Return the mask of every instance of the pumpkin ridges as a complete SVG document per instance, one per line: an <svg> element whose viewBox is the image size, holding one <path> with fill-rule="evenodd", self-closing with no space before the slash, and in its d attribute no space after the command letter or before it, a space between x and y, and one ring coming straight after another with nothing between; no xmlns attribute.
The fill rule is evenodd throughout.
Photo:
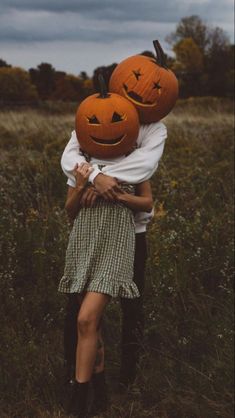
<svg viewBox="0 0 235 418"><path fill-rule="evenodd" d="M139 114L140 120L143 123L151 123L159 120L170 112L174 105L178 95L178 82L175 76L171 70L161 67L155 62L148 57L139 55L130 57L120 63L115 69L111 77L109 87L110 91L123 95L134 104ZM132 91L142 97L144 102L151 102L151 104L143 106L143 103L139 102L126 94L122 87L123 83L127 86L127 92ZM135 84L135 88L131 77L132 71L138 67L143 74ZM153 87L153 83L158 81L161 86L161 91L154 91ZM157 104L154 106L154 101Z"/></svg>
<svg viewBox="0 0 235 418"><path fill-rule="evenodd" d="M157 78L155 73L153 70L149 75L147 79L146 80L146 89L145 86L143 86L142 91L143 92L142 94L146 92L146 93L147 97L148 96L150 101L155 101L154 99L155 95L153 89L152 90L152 91L151 90L151 85L154 83L150 80L153 80L153 78ZM155 74L155 77L152 75ZM151 92L152 93L147 93L148 92L150 92L151 91Z"/></svg>
<svg viewBox="0 0 235 418"><path fill-rule="evenodd" d="M130 151L138 137L139 127L138 113L132 104L124 98L116 94L109 94L109 98L103 98L96 94L88 97L81 103L77 111L76 118L76 132L82 150L92 156L100 158L111 158L123 155ZM91 124L87 121L87 117L91 117L94 114L101 124ZM119 115L125 117L122 121L112 122L112 117L115 112ZM122 138L120 142L118 142L118 138Z"/></svg>

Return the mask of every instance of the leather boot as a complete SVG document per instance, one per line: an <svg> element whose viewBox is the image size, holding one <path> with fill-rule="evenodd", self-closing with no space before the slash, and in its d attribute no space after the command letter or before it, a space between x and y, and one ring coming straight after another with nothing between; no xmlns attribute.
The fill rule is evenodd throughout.
<svg viewBox="0 0 235 418"><path fill-rule="evenodd" d="M72 391L71 396L69 408L69 413L74 416L78 418L88 418L88 404L89 386L89 382L80 383L80 382L75 381L72 387Z"/></svg>
<svg viewBox="0 0 235 418"><path fill-rule="evenodd" d="M93 392L93 400L91 410L89 416L90 417L106 412L108 407L108 399L107 386L105 376L105 372L103 371L98 373L94 373L92 376L92 380L91 380Z"/></svg>

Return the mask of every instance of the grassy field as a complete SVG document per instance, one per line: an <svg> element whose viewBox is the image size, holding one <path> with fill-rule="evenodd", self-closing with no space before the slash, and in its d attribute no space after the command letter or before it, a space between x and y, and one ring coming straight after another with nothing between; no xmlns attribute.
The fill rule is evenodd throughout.
<svg viewBox="0 0 235 418"><path fill-rule="evenodd" d="M146 327L138 376L134 386L122 396L117 393L116 386L119 368L120 311L118 301L113 301L108 308L105 317L105 332L107 371L112 403L106 418L231 418L233 414L232 394L233 390L233 320L232 316L233 222L233 108L229 101L205 98L181 101L166 121L169 135L159 169L152 180L155 202L155 217L148 230L149 253L145 302ZM61 382L63 366L63 326L65 298L57 293L57 285L62 273L69 228L63 208L66 190L66 182L60 168L60 156L73 128L74 118L73 113L58 114L49 107L40 110L0 111L0 156L1 164L0 181L1 187L0 222L1 256L0 263L0 399L1 418L17 418L66 417L60 405L63 388Z"/></svg>

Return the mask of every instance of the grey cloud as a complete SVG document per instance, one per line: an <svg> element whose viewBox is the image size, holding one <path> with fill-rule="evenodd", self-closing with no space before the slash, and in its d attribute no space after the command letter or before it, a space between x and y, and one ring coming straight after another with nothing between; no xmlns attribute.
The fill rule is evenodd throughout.
<svg viewBox="0 0 235 418"><path fill-rule="evenodd" d="M52 31L41 31L37 30L31 31L22 31L16 28L13 30L7 31L3 31L0 27L0 35L1 41L16 42L46 42L55 40L58 41L73 41L94 42L111 43L116 40L126 40L127 34L125 33L119 33L113 32L108 34L107 31L97 31L92 28L89 32L84 29L71 30L68 32L61 32L56 34ZM144 35L140 32L135 33L130 33L128 36L128 40L135 39L143 39Z"/></svg>
<svg viewBox="0 0 235 418"><path fill-rule="evenodd" d="M140 40L156 38L162 33L164 37L172 29L172 25L161 23L145 22L138 21L126 22L115 22L102 20L94 20L82 17L76 13L66 13L65 17L57 13L40 12L36 13L27 11L14 11L4 13L0 18L0 36L2 41L9 42L33 42L37 41L42 42L57 40L70 41L80 41L87 42L91 41L100 42L106 44L116 41L133 40Z"/></svg>
<svg viewBox="0 0 235 418"><path fill-rule="evenodd" d="M117 1L111 0L0 0L0 21L1 57L12 64L28 68L34 66L43 61L51 62L56 68L76 73L81 70L85 70L92 74L92 70L98 66L120 61L129 55L137 53L147 49L153 50L151 39L159 38L166 52L170 54L169 47L164 41L165 37L173 31L181 18L193 14L197 14L208 23L218 25L228 31L232 40L233 12L233 0L121 0Z"/></svg>
<svg viewBox="0 0 235 418"><path fill-rule="evenodd" d="M222 20L230 17L233 9L233 0L173 0L167 0L163 1L159 0L119 0L118 2L113 0L49 0L1 0L1 6L2 10L12 8L19 10L42 10L60 13L67 12L76 12L82 15L91 17L95 19L126 20L124 21L140 20L162 22L177 22L183 16L194 14L198 14L208 20Z"/></svg>
<svg viewBox="0 0 235 418"><path fill-rule="evenodd" d="M230 27L233 13L233 0L173 0L122 0L117 1L109 0L1 0L0 13L0 37L3 42L15 43L15 41L28 43L32 42L67 41L97 42L107 44L115 41L152 39L158 37L162 39L171 32L182 17L197 14L209 22L215 22L225 28Z"/></svg>

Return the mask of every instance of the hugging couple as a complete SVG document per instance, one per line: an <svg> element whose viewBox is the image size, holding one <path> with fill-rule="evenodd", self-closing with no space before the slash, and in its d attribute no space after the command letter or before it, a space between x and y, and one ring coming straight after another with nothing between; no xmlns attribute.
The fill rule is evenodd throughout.
<svg viewBox="0 0 235 418"><path fill-rule="evenodd" d="M120 298L122 313L121 354L121 365L119 379L120 388L126 388L135 381L138 360L144 329L143 298L145 278L146 246L146 228L153 215L153 200L149 180L155 172L163 152L167 131L161 119L168 114L175 104L178 94L178 83L173 73L167 68L164 54L158 41L154 41L156 57L141 55L132 56L119 64L113 72L109 81L109 91L107 91L101 78L101 92L85 99L79 106L76 117L76 127L63 153L61 161L62 168L67 177L68 190L65 207L69 216L73 223L66 253L64 274L59 283L58 291L68 295L66 310L64 333L64 350L66 373L66 384L69 389L68 412L79 418L91 417L106 411L108 407L107 385L105 377L104 354L104 345L102 337L102 314L112 298Z"/></svg>

